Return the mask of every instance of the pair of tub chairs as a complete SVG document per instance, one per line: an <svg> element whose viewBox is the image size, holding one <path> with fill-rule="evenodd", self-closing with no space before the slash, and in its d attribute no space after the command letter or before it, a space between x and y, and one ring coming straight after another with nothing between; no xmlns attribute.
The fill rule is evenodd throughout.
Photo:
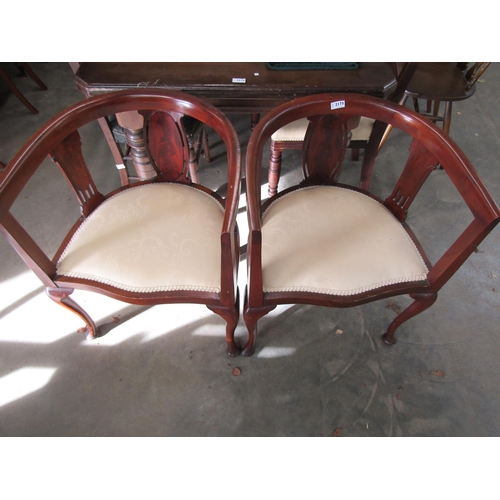
<svg viewBox="0 0 500 500"><path fill-rule="evenodd" d="M414 299L408 308L398 313L383 336L385 343L395 344L395 330L404 322L433 305L439 291L499 221L500 212L469 160L453 141L427 119L392 102L362 95L346 94L313 95L284 104L265 115L252 133L246 153L246 188L249 229L247 251L248 276L242 313L249 332L245 345L236 345L233 334L241 315L237 279L241 248L237 225L241 180L241 150L236 132L227 117L211 105L183 93L138 89L97 96L76 104L53 118L28 141L7 167L0 181L0 228L12 246L42 282L49 297L78 315L85 322L88 338L97 338L100 332L89 314L70 297L75 289L98 292L130 304L148 305L172 303L202 303L225 320L228 355L253 355L258 320L280 304L301 303L332 307L347 307L404 294ZM139 112L144 118L144 146L157 175L154 179L123 186L110 193L100 193L87 165L78 129L103 116ZM55 255L49 256L19 222L12 205L22 202L21 193L37 170L48 161L47 156L55 163L73 190L81 215L58 246ZM417 193L437 165L441 165L470 211L471 222L445 252L433 264L406 221ZM379 140L370 140L364 154L360 186L340 185L339 178L352 131L359 125L361 116L388 124L408 136L409 152L397 174L377 161L376 176L393 176L392 194L382 199L369 192ZM303 181L262 201L262 161L273 133L289 123L305 118L310 121L303 147ZM182 124L184 115L200 121L220 136L227 152L227 194L223 197L189 178L189 150Z"/></svg>

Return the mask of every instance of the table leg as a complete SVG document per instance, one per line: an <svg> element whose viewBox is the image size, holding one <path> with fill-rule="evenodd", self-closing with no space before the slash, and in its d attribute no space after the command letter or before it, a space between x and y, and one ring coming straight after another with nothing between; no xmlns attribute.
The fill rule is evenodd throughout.
<svg viewBox="0 0 500 500"><path fill-rule="evenodd" d="M140 181L154 179L157 175L156 171L152 165L146 150L143 128L144 122L143 117L136 111L117 113L117 120L120 126L124 129L128 144L130 147L130 155Z"/></svg>

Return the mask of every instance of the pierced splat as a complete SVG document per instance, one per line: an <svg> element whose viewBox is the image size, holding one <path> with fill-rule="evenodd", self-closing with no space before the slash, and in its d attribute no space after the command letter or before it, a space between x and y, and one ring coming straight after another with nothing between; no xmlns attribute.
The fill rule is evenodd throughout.
<svg viewBox="0 0 500 500"><path fill-rule="evenodd" d="M182 115L178 114L174 117L168 113L156 112L149 117L147 128L147 144L150 156L161 173L163 179L169 181L174 181L187 182L187 160L189 157L189 151L184 131L180 123L180 119Z"/></svg>
<svg viewBox="0 0 500 500"><path fill-rule="evenodd" d="M86 217L104 200L104 196L97 190L84 159L81 147L82 142L78 131L74 131L53 148L49 155L62 171L68 180L79 201L82 215Z"/></svg>
<svg viewBox="0 0 500 500"><path fill-rule="evenodd" d="M438 160L418 141L415 138L410 145L410 153L403 171L391 195L386 199L384 203L397 217L400 221L404 221L407 216L407 212L416 195L427 178L430 174L438 165Z"/></svg>
<svg viewBox="0 0 500 500"><path fill-rule="evenodd" d="M350 136L349 131L356 127L359 123L359 117L351 117L343 115L326 115L312 119L307 131L304 142L303 155L303 170L305 179L304 184L324 184L331 183L339 177Z"/></svg>

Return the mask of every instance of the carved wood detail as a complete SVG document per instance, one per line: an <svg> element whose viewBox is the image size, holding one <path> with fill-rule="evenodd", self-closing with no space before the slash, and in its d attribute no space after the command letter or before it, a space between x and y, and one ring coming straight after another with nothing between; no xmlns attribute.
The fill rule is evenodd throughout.
<svg viewBox="0 0 500 500"><path fill-rule="evenodd" d="M104 200L104 196L99 192L88 170L82 151L81 146L82 142L78 130L69 135L53 148L50 154L51 157L67 178L80 203L80 209L83 216L86 217Z"/></svg>

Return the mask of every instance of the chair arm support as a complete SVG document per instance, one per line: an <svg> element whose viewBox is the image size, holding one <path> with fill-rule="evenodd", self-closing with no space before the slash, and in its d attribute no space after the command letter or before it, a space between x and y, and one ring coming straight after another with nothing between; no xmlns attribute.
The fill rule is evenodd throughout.
<svg viewBox="0 0 500 500"><path fill-rule="evenodd" d="M50 277L54 277L56 273L56 266L40 248L31 237L12 215L9 211L2 216L0 223L0 230L5 236L11 245L18 253L27 265L33 271L46 287L57 287Z"/></svg>
<svg viewBox="0 0 500 500"><path fill-rule="evenodd" d="M432 268L428 275L429 282L433 291L438 291L454 274L474 251L481 242L497 224L500 218L496 218L486 225L480 221L475 219L441 257Z"/></svg>

